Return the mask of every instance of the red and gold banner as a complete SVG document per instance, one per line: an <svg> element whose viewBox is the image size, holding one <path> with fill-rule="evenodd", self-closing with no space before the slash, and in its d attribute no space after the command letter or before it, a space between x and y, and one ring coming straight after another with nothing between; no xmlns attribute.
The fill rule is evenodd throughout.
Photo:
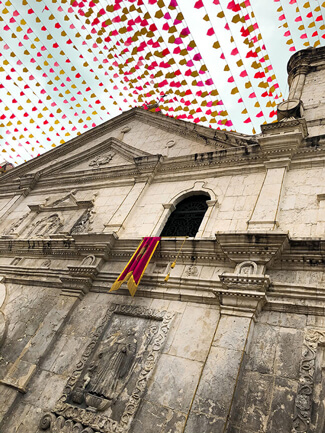
<svg viewBox="0 0 325 433"><path fill-rule="evenodd" d="M128 289L131 295L134 296L143 275L156 249L161 238L159 237L145 237L138 247L125 268L117 279L112 286L109 292L119 289L123 282L127 282Z"/></svg>

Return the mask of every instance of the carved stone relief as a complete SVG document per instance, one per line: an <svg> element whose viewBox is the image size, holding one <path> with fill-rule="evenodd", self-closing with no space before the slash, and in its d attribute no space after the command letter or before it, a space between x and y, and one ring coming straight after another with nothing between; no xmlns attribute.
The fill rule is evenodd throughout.
<svg viewBox="0 0 325 433"><path fill-rule="evenodd" d="M197 266L193 265L190 266L186 269L185 274L188 277L197 277L199 272L198 273L198 269Z"/></svg>
<svg viewBox="0 0 325 433"><path fill-rule="evenodd" d="M16 233L21 225L25 220L29 214L29 212L27 212L20 218L15 222L6 230L4 231L4 235L12 235L16 234Z"/></svg>
<svg viewBox="0 0 325 433"><path fill-rule="evenodd" d="M115 153L111 151L105 155L99 155L89 162L89 166L93 167L95 169L99 169L101 165L106 165L112 160L115 155Z"/></svg>
<svg viewBox="0 0 325 433"><path fill-rule="evenodd" d="M44 217L36 222L32 224L32 226L25 236L29 237L33 237L38 238L47 237L48 235L56 233L59 228L63 226L63 223L57 213Z"/></svg>
<svg viewBox="0 0 325 433"><path fill-rule="evenodd" d="M40 428L44 430L50 429L51 433L57 432L57 425L70 427L63 431L77 432L80 425L88 428L79 432L128 433L133 418L139 405L148 381L159 355L160 350L165 340L173 316L171 313L161 312L146 308L127 305L111 305L102 322L95 332L81 359L77 365L52 413L44 415L40 423Z"/></svg>
<svg viewBox="0 0 325 433"><path fill-rule="evenodd" d="M316 358L317 348L319 344L325 345L325 330L320 330L311 329L306 332L302 357L300 365L300 373L298 390L295 402L292 433L305 433L315 431L311 427L311 421L313 398L315 369L316 365Z"/></svg>
<svg viewBox="0 0 325 433"><path fill-rule="evenodd" d="M91 231L91 226L93 222L94 216L94 212L92 209L88 209L77 221L72 228L70 232L70 234L76 234L83 233Z"/></svg>

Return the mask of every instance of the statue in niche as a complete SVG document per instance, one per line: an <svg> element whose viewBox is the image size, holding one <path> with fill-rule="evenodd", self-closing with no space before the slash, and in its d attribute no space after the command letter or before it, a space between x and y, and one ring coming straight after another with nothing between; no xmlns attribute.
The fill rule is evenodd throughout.
<svg viewBox="0 0 325 433"><path fill-rule="evenodd" d="M92 223L92 211L88 209L77 221L72 228L70 232L70 234L77 234L86 232L90 231L90 227Z"/></svg>
<svg viewBox="0 0 325 433"><path fill-rule="evenodd" d="M38 221L34 224L33 225L31 229L27 234L28 237L32 235L32 234L36 237L43 237L46 235L52 234L56 232L58 228L62 226L63 225L58 214L54 214L52 215L44 218Z"/></svg>
<svg viewBox="0 0 325 433"><path fill-rule="evenodd" d="M95 260L95 256L91 255L90 255L86 257L82 260L81 265L82 266L89 266L93 265L96 259Z"/></svg>
<svg viewBox="0 0 325 433"><path fill-rule="evenodd" d="M138 345L138 340L136 334L136 330L132 327L123 332L118 331L111 335L101 343L94 359L89 366L83 379L82 391L85 402L89 410L94 411L101 411L106 409L115 403L120 393L125 387L132 373L137 353ZM73 398L76 403L80 403L80 388Z"/></svg>
<svg viewBox="0 0 325 433"><path fill-rule="evenodd" d="M244 276L247 276L258 273L257 272L257 266L255 262L251 261L247 261L240 263L236 268L236 273L237 273Z"/></svg>

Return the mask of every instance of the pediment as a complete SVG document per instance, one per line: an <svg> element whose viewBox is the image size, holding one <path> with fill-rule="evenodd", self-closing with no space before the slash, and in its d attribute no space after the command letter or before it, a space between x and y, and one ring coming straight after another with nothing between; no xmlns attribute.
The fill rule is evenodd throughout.
<svg viewBox="0 0 325 433"><path fill-rule="evenodd" d="M79 173L85 171L90 171L94 172L111 167L134 165L136 160L140 158L151 156L151 154L135 148L116 138L110 137L110 138L90 149L83 150L80 154L76 155L67 161L59 162L46 171L53 175L60 173L65 174Z"/></svg>
<svg viewBox="0 0 325 433"><path fill-rule="evenodd" d="M56 200L52 202L47 203L38 205L28 205L31 211L42 212L50 212L70 210L84 209L89 208L93 206L93 201L89 200L85 201L78 201L75 196L75 192L71 190L71 192L61 198Z"/></svg>
<svg viewBox="0 0 325 433"><path fill-rule="evenodd" d="M192 154L211 152L222 149L231 149L256 143L256 138L233 132L220 131L151 112L135 107L78 136L58 147L13 169L3 175L1 193L7 194L8 186L12 190L29 191L37 182L40 177L64 174L70 175L76 172L80 173L101 172L115 167L117 172L121 166L132 168L142 163L151 161L161 155L165 158L183 157ZM110 152L114 153L113 158Z"/></svg>

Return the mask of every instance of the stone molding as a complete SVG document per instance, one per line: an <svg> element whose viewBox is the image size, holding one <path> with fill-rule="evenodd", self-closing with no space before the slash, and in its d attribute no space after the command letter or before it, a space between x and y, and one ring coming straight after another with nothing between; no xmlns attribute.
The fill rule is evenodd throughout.
<svg viewBox="0 0 325 433"><path fill-rule="evenodd" d="M223 252L229 260L239 264L245 260L251 260L257 263L265 265L272 260L279 256L283 250L288 245L289 239L288 233L273 230L272 232L256 232L252 231L244 232L239 232L217 233L216 238Z"/></svg>
<svg viewBox="0 0 325 433"><path fill-rule="evenodd" d="M63 416L57 416L51 413L46 413L42 418L39 423L39 429L44 430L50 429L49 432L52 433L62 432L67 433L99 433L98 431L94 431L93 429L88 427L84 429L81 423L76 423L70 420L66 420Z"/></svg>

